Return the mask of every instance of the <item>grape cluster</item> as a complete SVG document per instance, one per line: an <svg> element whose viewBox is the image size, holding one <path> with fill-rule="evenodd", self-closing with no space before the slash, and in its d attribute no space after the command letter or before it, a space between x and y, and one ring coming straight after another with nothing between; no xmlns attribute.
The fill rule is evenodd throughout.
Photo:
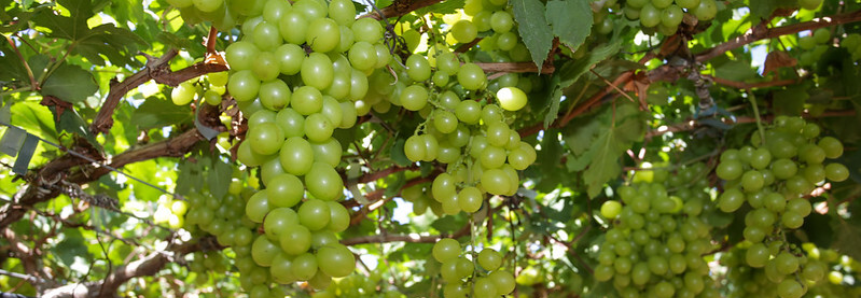
<svg viewBox="0 0 861 298"><path fill-rule="evenodd" d="M346 277L356 268L354 254L338 242L335 234L345 230L349 226L350 214L338 201L343 197L343 181L334 168L341 162L342 146L332 135L335 129L353 127L357 121L356 101L365 97L368 90L368 74L387 65L391 58L389 51L383 44L383 29L378 21L368 18L356 20L356 10L350 0L323 1L307 0L291 3L285 0L267 0L260 14L250 16L242 25L242 38L226 48L226 59L232 71L227 84L228 90L248 119L248 131L237 152L237 159L248 167L260 167L261 181L265 188L251 195L244 209L248 220L261 226L257 235L248 243L238 244L237 262L244 288L249 289L251 297L266 297L269 282L287 284L297 281L308 281L311 286L318 289L326 288L334 277Z"/></svg>
<svg viewBox="0 0 861 298"><path fill-rule="evenodd" d="M664 170L645 171L635 179L652 181L619 187L618 194L622 201L608 200L602 205L600 212L602 216L613 221L612 227L608 229L597 253L598 266L594 267L594 277L601 282L612 282L621 297L719 297L709 273L709 268L702 256L713 249L710 240L710 226L699 217L711 205L707 192L693 190L700 182L699 176L705 169L705 165L699 164L678 170L677 178L668 178L668 172ZM680 190L674 194L682 195L685 199L675 195L668 195L665 183Z"/></svg>
<svg viewBox="0 0 861 298"><path fill-rule="evenodd" d="M438 241L433 247L432 254L435 260L441 263L441 275L446 284L443 290L444 298L468 297L483 298L497 297L510 294L515 288L515 278L510 272L500 269L502 262L502 255L492 249L486 248L477 254L472 256L480 267L476 267L476 262L461 255L461 246L456 239L446 238ZM482 277L477 277L476 269L481 273ZM464 279L469 280L464 283Z"/></svg>
<svg viewBox="0 0 861 298"><path fill-rule="evenodd" d="M816 30L811 34L798 39L798 45L801 51L802 51L799 57L799 64L803 66L809 66L815 64L829 48L832 37L828 28L821 28Z"/></svg>
<svg viewBox="0 0 861 298"><path fill-rule="evenodd" d="M827 180L838 182L846 180L849 174L848 169L840 163L823 164L826 160L841 157L844 146L834 137L819 138L820 128L815 124L805 122L801 117L777 117L773 125L760 134L754 134L750 141L753 146L745 146L740 149L730 149L723 152L715 174L726 182L723 192L718 199L719 208L725 212L736 212L747 202L751 209L745 216L744 238L751 244L746 250L744 259L749 267L764 268L768 279L778 284L778 295L782 298L801 297L807 290L805 284L798 281L805 275L803 266L805 262L803 254L784 242L784 230L800 228L812 210L810 202L804 198L818 185L822 185ZM794 278L783 278L793 274Z"/></svg>
<svg viewBox="0 0 861 298"><path fill-rule="evenodd" d="M237 25L238 19L248 15L260 14L263 9L263 5L266 1L253 1L211 0L166 0L170 5L179 9L181 17L185 23L194 24L206 21L211 22L213 26L220 30L225 31L229 30Z"/></svg>
<svg viewBox="0 0 861 298"><path fill-rule="evenodd" d="M240 245L249 244L253 236L251 229L255 226L247 220L243 221L243 210L245 206L245 200L241 197L242 193L234 192L226 195L220 200L204 191L198 194L191 194L187 196L188 202L188 211L185 217L185 229L193 232L198 231L202 231L215 236L218 243L225 246Z"/></svg>
<svg viewBox="0 0 861 298"><path fill-rule="evenodd" d="M794 245L784 245L779 240L769 244L765 252L754 246L745 247L739 246L720 256L720 263L728 268L727 277L732 283L740 286L728 289L729 297L802 297L810 286L824 279L827 268L826 263L816 260L812 260L805 255ZM766 263L765 266L756 267L749 265L751 261ZM773 258L767 259L770 254Z"/></svg>
<svg viewBox="0 0 861 298"><path fill-rule="evenodd" d="M183 227L185 223L185 215L188 210L188 202L181 200L174 200L166 196L162 196L158 202L158 206L154 215L154 223L158 224L167 223L170 228L175 229Z"/></svg>
<svg viewBox="0 0 861 298"><path fill-rule="evenodd" d="M216 73L210 73L205 76L200 76L197 82L189 81L181 83L176 87L171 90L171 99L174 104L179 106L188 104L197 99L203 99L203 102L213 106L221 104L222 96L226 91L226 86L228 79L228 72L218 72Z"/></svg>
<svg viewBox="0 0 861 298"><path fill-rule="evenodd" d="M807 255L808 262L818 262L825 268L825 277L818 282L811 284L808 295L812 296L831 297L861 297L861 288L857 287L846 287L843 280L853 280L857 281L861 276L861 263L854 259L846 255L841 255L836 251L829 249L821 249L812 243L803 243L801 247Z"/></svg>
<svg viewBox="0 0 861 298"><path fill-rule="evenodd" d="M685 13L689 13L701 21L708 21L713 19L718 11L718 6L716 0L628 0L624 2L622 9L626 17L633 20L639 20L642 26L646 28L654 28L663 35L674 35L683 19ZM606 1L604 7L614 7L617 1ZM607 25L600 24L599 27Z"/></svg>

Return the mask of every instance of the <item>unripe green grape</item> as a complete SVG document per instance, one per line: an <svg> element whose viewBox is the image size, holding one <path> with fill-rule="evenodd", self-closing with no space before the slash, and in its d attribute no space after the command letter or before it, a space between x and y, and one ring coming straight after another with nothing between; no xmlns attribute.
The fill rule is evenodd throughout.
<svg viewBox="0 0 861 298"><path fill-rule="evenodd" d="M243 70L233 74L230 78L228 85L228 89L233 97L238 101L250 101L256 98L260 86L260 82L253 74L250 70Z"/></svg>
<svg viewBox="0 0 861 298"><path fill-rule="evenodd" d="M609 219L615 219L621 212L622 208L621 204L617 201L609 200L602 204L600 209L601 215Z"/></svg>
<svg viewBox="0 0 861 298"><path fill-rule="evenodd" d="M699 0L676 0L676 4L685 9L693 9L699 6L699 5L701 1Z"/></svg>
<svg viewBox="0 0 861 298"><path fill-rule="evenodd" d="M654 27L661 23L661 11L655 7L650 3L643 6L643 7L640 11L639 18L640 22L643 27Z"/></svg>
<svg viewBox="0 0 861 298"><path fill-rule="evenodd" d="M491 17L491 27L495 32L502 33L508 32L512 29L514 25L514 21L510 13L502 10L494 13Z"/></svg>
<svg viewBox="0 0 861 298"><path fill-rule="evenodd" d="M383 44L376 44L374 45L377 58L374 68L379 69L385 67L391 60L392 56L390 50Z"/></svg>
<svg viewBox="0 0 861 298"><path fill-rule="evenodd" d="M190 103L194 99L195 93L195 89L194 85L190 82L184 82L179 85L172 90L171 91L171 98L172 102L176 105L186 105Z"/></svg>
<svg viewBox="0 0 861 298"><path fill-rule="evenodd" d="M832 159L840 157L843 153L843 146L841 142L835 138L831 137L824 137L819 141L818 146L824 150L827 158L831 158Z"/></svg>
<svg viewBox="0 0 861 298"><path fill-rule="evenodd" d="M457 22L451 27L450 31L454 38L460 43L468 43L473 41L477 37L478 31L477 27L469 20L462 19Z"/></svg>
<svg viewBox="0 0 861 298"><path fill-rule="evenodd" d="M668 27L677 27L681 23L684 13L680 7L676 5L671 5L662 11L661 18L661 25Z"/></svg>
<svg viewBox="0 0 861 298"><path fill-rule="evenodd" d="M377 42L383 38L383 29L379 22L372 18L360 18L352 24L351 28L357 41L364 41L372 44Z"/></svg>
<svg viewBox="0 0 861 298"><path fill-rule="evenodd" d="M351 100L356 101L361 99L365 97L368 91L369 86L368 79L366 75L360 71L354 69L351 72L350 83L350 92L348 98ZM367 113L361 114L363 115Z"/></svg>
<svg viewBox="0 0 861 298"><path fill-rule="evenodd" d="M849 172L848 168L844 165L839 163L830 163L825 168L825 175L829 181L840 182L847 180L849 176Z"/></svg>
<svg viewBox="0 0 861 298"><path fill-rule="evenodd" d="M714 18L717 12L717 5L715 0L701 0L698 6L693 10L693 14L697 17L698 20L703 21L708 21Z"/></svg>
<svg viewBox="0 0 861 298"><path fill-rule="evenodd" d="M424 86L420 85L412 85L407 87L401 92L400 99L402 106L406 109L413 111L417 111L423 109L427 105L428 95L428 91Z"/></svg>
<svg viewBox="0 0 861 298"><path fill-rule="evenodd" d="M303 15L307 20L312 21L320 18L324 18L328 12L328 7L323 4L326 2L310 1L298 1L293 4L293 11L297 11Z"/></svg>
<svg viewBox="0 0 861 298"><path fill-rule="evenodd" d="M328 13L329 17L336 21L340 25L348 26L352 25L355 21L356 13L355 7L352 1L346 0L334 0L329 3Z"/></svg>
<svg viewBox="0 0 861 298"><path fill-rule="evenodd" d="M461 249L460 245L455 239L449 238L445 238L440 240L433 246L432 253L433 257L438 261L445 264L457 260L459 254Z"/></svg>
<svg viewBox="0 0 861 298"><path fill-rule="evenodd" d="M295 9L286 13L285 13L279 21L280 34L284 41L296 45L300 45L306 42L306 37L308 29L309 23L305 16Z"/></svg>
<svg viewBox="0 0 861 298"><path fill-rule="evenodd" d="M324 53L334 50L338 45L341 39L340 34L340 28L336 22L329 18L318 18L309 23L306 35L306 43L316 52Z"/></svg>
<svg viewBox="0 0 861 298"><path fill-rule="evenodd" d="M331 165L321 161L315 161L311 168L305 176L305 185L309 193L316 198L323 201L332 201L341 197L342 195L344 184L339 175ZM316 226L308 226L313 230L317 230ZM300 208L300 221L301 217L301 206Z"/></svg>
<svg viewBox="0 0 861 298"><path fill-rule="evenodd" d="M428 61L423 55L414 54L409 56L405 64L407 68L407 73L411 79L417 82L425 81L430 78L431 74L431 69L430 65Z"/></svg>

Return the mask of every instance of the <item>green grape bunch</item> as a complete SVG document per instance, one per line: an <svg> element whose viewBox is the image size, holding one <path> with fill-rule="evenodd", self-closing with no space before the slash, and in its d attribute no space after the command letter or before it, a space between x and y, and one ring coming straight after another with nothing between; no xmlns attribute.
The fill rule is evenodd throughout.
<svg viewBox="0 0 861 298"><path fill-rule="evenodd" d="M650 182L637 182L630 186L623 186L618 189L620 200L608 200L599 208L601 216L612 221L597 251L596 257L598 264L594 269L594 276L597 281L611 283L620 297L720 297L709 274L709 268L703 256L713 249L710 236L711 226L700 217L709 204L708 195L703 191L692 191L687 186L672 195L668 194L665 184L684 186L696 184L697 174L704 171L705 165L698 164L679 171L681 179L669 179L666 170L657 170L648 174Z"/></svg>

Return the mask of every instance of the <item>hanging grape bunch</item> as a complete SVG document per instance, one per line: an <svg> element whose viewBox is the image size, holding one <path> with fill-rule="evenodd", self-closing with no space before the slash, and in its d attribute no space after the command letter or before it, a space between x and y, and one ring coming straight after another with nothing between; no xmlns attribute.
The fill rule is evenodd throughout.
<svg viewBox="0 0 861 298"><path fill-rule="evenodd" d="M497 297L510 294L515 289L515 280L513 274L500 268L503 260L501 253L489 248L483 249L480 253L471 255L471 259L463 255L461 246L456 239L444 238L434 244L432 254L435 260L441 263L441 271L442 279L447 283L442 291L445 298L468 297L484 298Z"/></svg>
<svg viewBox="0 0 861 298"><path fill-rule="evenodd" d="M747 265L754 268L764 268L771 281L778 284L778 293L781 298L800 298L807 290L807 286L800 282L805 266L805 255L785 241L785 232L802 227L805 218L812 212L812 206L806 198L816 187L824 185L825 181L840 182L848 179L849 171L844 165L834 162L825 164L826 160L840 157L843 153L843 143L832 137L820 137L820 127L813 123L806 123L801 117L777 117L773 125L751 137L751 146L727 150L722 154L716 172L718 177L727 181L717 203L723 212L736 212L746 203L752 209L745 214L744 238L752 244L744 253Z"/></svg>
<svg viewBox="0 0 861 298"><path fill-rule="evenodd" d="M676 175L669 176L666 170L636 172L634 180L644 182L618 188L618 194L621 200L608 200L601 207L600 212L603 217L613 221L597 251L598 266L594 267L594 277L600 282L611 282L621 297L719 297L719 293L711 286L713 282L703 255L712 250L710 227L701 217L703 211L711 208L708 195L704 190L701 177L707 167L700 163L680 169ZM677 191L668 195L667 185Z"/></svg>
<svg viewBox="0 0 861 298"><path fill-rule="evenodd" d="M287 284L297 281L308 281L313 288L326 288L333 277L345 277L353 271L355 264L353 253L338 242L335 234L349 227L349 211L338 202L343 196L343 181L334 168L341 162L342 146L332 135L335 129L352 127L358 120L354 101L365 98L368 88L368 74L387 65L391 56L383 43L383 30L378 21L367 18L356 20L356 12L351 0L336 0L326 5L323 1L305 0L291 5L289 1L271 0L265 2L260 14L252 14L243 22L241 39L226 48L226 58L231 70L227 88L249 121L245 140L239 146L236 158L248 167L259 167L264 188L251 195L244 209L248 220L262 227L249 243L236 243L241 250L249 249L251 253L239 257L236 262L243 276L243 285L253 297L265 297L269 290L269 282Z"/></svg>

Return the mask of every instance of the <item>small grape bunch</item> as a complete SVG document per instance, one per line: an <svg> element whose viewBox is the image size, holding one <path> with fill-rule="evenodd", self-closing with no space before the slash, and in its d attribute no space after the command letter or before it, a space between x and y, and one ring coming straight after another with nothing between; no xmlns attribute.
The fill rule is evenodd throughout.
<svg viewBox="0 0 861 298"><path fill-rule="evenodd" d="M623 10L626 17L633 20L639 20L641 24L644 28L653 28L662 34L667 35L671 35L675 33L681 23L685 13L689 13L701 21L708 21L714 18L718 11L718 3L714 0L630 0L625 2Z"/></svg>
<svg viewBox="0 0 861 298"><path fill-rule="evenodd" d="M811 66L821 59L822 55L830 48L829 42L832 42L832 35L828 28L821 28L812 32L812 34L807 35L798 39L799 48L803 51L799 57L799 64L803 66ZM853 48L850 52L854 52Z"/></svg>
<svg viewBox="0 0 861 298"><path fill-rule="evenodd" d="M510 272L500 269L503 259L500 253L492 249L486 248L476 255L472 256L480 267L475 267L475 262L462 255L461 245L456 239L447 238L439 240L433 247L432 252L434 259L441 263L441 275L446 284L443 290L444 298L466 297L487 298L507 295L513 292L515 287L515 278Z"/></svg>
<svg viewBox="0 0 861 298"><path fill-rule="evenodd" d="M713 281L709 275L709 268L702 256L712 249L710 238L710 226L700 218L705 199L692 195L683 199L674 195L669 195L663 184L650 182L624 186L617 190L621 200L607 200L600 209L600 215L613 221L597 251L598 264L594 269L594 276L597 281L611 283L621 297L717 297L718 293L711 285ZM657 181L665 181L668 175L658 174Z"/></svg>

